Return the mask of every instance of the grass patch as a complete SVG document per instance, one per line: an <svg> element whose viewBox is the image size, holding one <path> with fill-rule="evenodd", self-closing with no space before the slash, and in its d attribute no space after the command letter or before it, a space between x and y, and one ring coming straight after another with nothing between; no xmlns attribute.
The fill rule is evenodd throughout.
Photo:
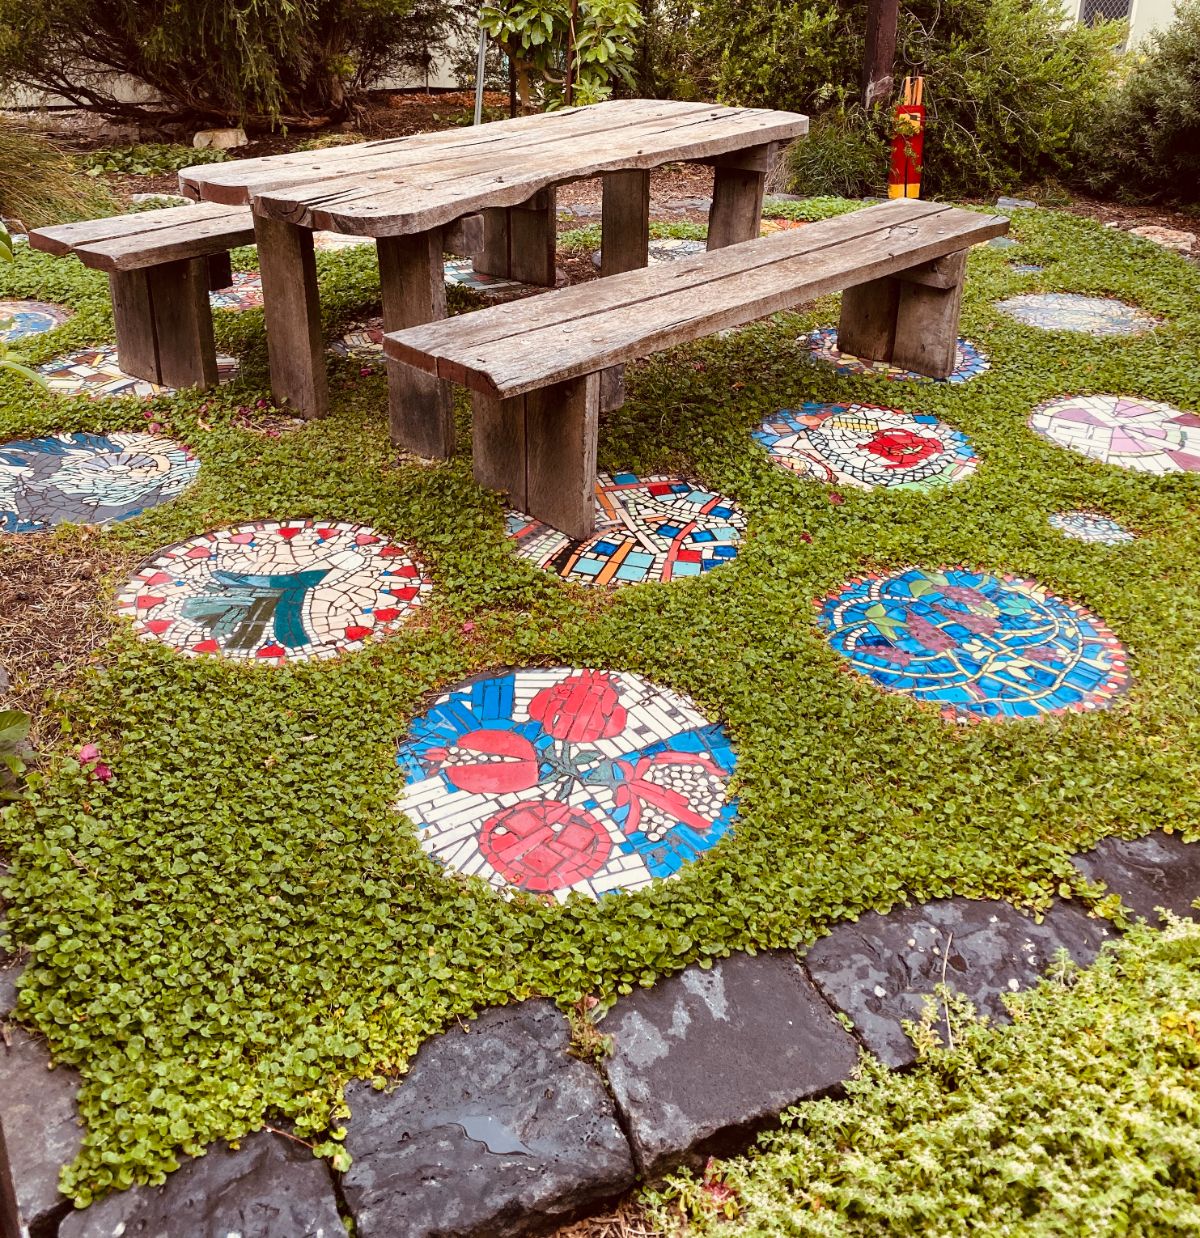
<svg viewBox="0 0 1200 1238"><path fill-rule="evenodd" d="M332 416L273 439L243 429L247 408L267 387L261 311L218 316L218 346L243 356L241 377L221 393L99 403L51 398L0 375L0 439L42 432L142 427L146 410L201 457L199 481L178 499L94 537L94 549L123 564L178 540L242 520L312 517L365 522L416 547L436 576L436 598L403 633L335 663L268 670L178 657L118 630L50 709L57 733L29 803L3 816L0 843L12 859L7 934L34 951L18 1009L81 1074L85 1148L62 1182L77 1199L164 1173L181 1154L282 1118L310 1136L336 1123L343 1080L401 1069L424 1037L481 1007L545 993L566 1009L590 995L604 1002L683 966L737 949L796 946L863 910L956 893L1044 906L1056 891L1086 893L1068 858L1100 837L1166 826L1193 832L1200 817L1200 683L1193 635L1200 625L1200 528L1195 477L1136 475L1085 461L1031 435L1024 420L1038 401L1072 391L1135 393L1200 410L1200 272L1182 260L1083 219L1028 211L1013 225L1022 249L972 254L963 330L992 356L992 371L962 387L841 378L804 360L797 339L837 317L834 300L633 366L631 400L602 426L602 468L684 471L737 498L750 517L750 536L736 561L696 581L598 594L556 582L515 557L503 533L502 503L470 477L467 401L459 397L460 456L430 467L402 458L387 442L385 376L331 360ZM420 850L410 824L392 809L401 789L393 751L428 694L483 668L539 663L614 666L691 695L728 724L739 752L737 833L676 879L634 896L552 905L533 897L499 898L478 881L449 876ZM1030 576L1099 613L1133 652L1134 689L1108 712L960 729L849 674L813 625L812 602L864 568L959 563ZM973 438L982 466L968 482L930 493L848 493L834 506L825 487L777 470L749 437L762 417L807 400L858 400L935 413ZM1097 340L1024 328L993 309L996 299L1035 287L1119 295L1164 318L1165 326L1138 340ZM103 276L26 250L0 277L2 294L71 302L77 317L25 349L34 362L112 332ZM318 256L328 330L378 304L374 254L354 250ZM1096 506L1143 536L1117 552L1068 540L1046 526L1052 511ZM115 777L101 786L72 757L84 741L98 744ZM65 529L37 540L46 557L76 555L79 534ZM1012 272L1011 254L1048 267L1035 278ZM114 572L94 594L101 610L122 578ZM19 543L0 541L0 572Z"/></svg>

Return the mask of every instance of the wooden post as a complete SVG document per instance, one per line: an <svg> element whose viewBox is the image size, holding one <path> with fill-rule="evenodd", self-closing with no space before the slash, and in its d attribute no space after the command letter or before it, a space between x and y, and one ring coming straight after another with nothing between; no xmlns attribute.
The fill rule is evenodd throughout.
<svg viewBox="0 0 1200 1238"><path fill-rule="evenodd" d="M896 317L899 303L900 289L898 281L891 277L884 277L848 288L843 293L838 336L838 349L864 359L891 361L895 341Z"/></svg>
<svg viewBox="0 0 1200 1238"><path fill-rule="evenodd" d="M645 267L648 261L650 182L649 171L632 170L607 173L603 177L601 276L607 276Z"/></svg>
<svg viewBox="0 0 1200 1238"><path fill-rule="evenodd" d="M291 406L305 418L324 417L329 407L326 364L312 233L309 229L255 214L254 225L264 299L264 308L272 391L277 402Z"/></svg>
<svg viewBox="0 0 1200 1238"><path fill-rule="evenodd" d="M861 95L864 107L868 109L877 103L887 103L892 94L897 31L899 0L868 0L865 55L860 78Z"/></svg>
<svg viewBox="0 0 1200 1238"><path fill-rule="evenodd" d="M712 160L714 168L713 202L710 208L707 249L712 250L757 238L761 229L761 218L766 176L774 161L778 148L776 144L766 144Z"/></svg>
<svg viewBox="0 0 1200 1238"><path fill-rule="evenodd" d="M487 209L482 212L484 227L483 248L474 255L473 266L475 272L505 278L509 278L509 241L508 210L502 209Z"/></svg>
<svg viewBox="0 0 1200 1238"><path fill-rule="evenodd" d="M109 274L110 292L117 339L118 362L124 373L156 383L161 383L148 272L145 268Z"/></svg>
<svg viewBox="0 0 1200 1238"><path fill-rule="evenodd" d="M476 481L486 488L506 493L512 506L527 511L525 396L500 399L478 392L473 392L472 441L473 470Z"/></svg>
<svg viewBox="0 0 1200 1238"><path fill-rule="evenodd" d="M967 251L959 251L915 271L900 273L900 289L892 363L932 378L943 379L953 372L956 361L958 331L965 277Z"/></svg>
<svg viewBox="0 0 1200 1238"><path fill-rule="evenodd" d="M209 301L209 267L206 259L195 257L150 267L147 272L157 345L160 382L174 388L215 386L218 381L211 309Z"/></svg>
<svg viewBox="0 0 1200 1238"><path fill-rule="evenodd" d="M475 257L474 268L477 272L553 288L556 282L555 250L557 227L555 190L551 186L515 207L484 210L484 242L482 251Z"/></svg>
<svg viewBox="0 0 1200 1238"><path fill-rule="evenodd" d="M233 276L230 251L211 255L207 258L208 270L208 286L211 291L217 291L230 286L233 281Z"/></svg>
<svg viewBox="0 0 1200 1238"><path fill-rule="evenodd" d="M600 373L595 373L526 394L526 511L577 540L590 537L595 529L595 492L600 392Z"/></svg>
<svg viewBox="0 0 1200 1238"><path fill-rule="evenodd" d="M441 228L422 233L402 236L377 238L384 332L390 332L446 318L446 296L442 257L443 243ZM425 458L448 458L454 453L454 425L450 385L431 374L392 360L387 361L391 440L397 445Z"/></svg>

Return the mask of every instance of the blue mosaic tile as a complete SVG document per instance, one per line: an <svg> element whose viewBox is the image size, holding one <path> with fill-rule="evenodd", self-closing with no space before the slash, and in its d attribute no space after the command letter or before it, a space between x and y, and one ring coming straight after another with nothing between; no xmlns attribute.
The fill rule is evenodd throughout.
<svg viewBox="0 0 1200 1238"><path fill-rule="evenodd" d="M895 381L945 382L954 384L967 382L990 369L990 361L978 346L963 338L958 339L954 370L944 379L932 379L912 371L893 366L886 362L865 360L837 349L837 328L829 327L815 330L801 341L813 360L833 367L840 376L858 375L880 377Z"/></svg>
<svg viewBox="0 0 1200 1238"><path fill-rule="evenodd" d="M1140 335L1160 324L1158 319L1135 307L1114 299L1070 293L1031 293L1012 297L997 303L997 308L1023 324L1047 330L1077 332L1098 337Z"/></svg>
<svg viewBox="0 0 1200 1238"><path fill-rule="evenodd" d="M9 343L49 331L67 321L72 315L72 311L63 306L46 302L30 300L0 300L0 343Z"/></svg>
<svg viewBox="0 0 1200 1238"><path fill-rule="evenodd" d="M818 620L834 647L856 669L883 688L941 708L944 716L957 720L1029 718L1105 707L1130 684L1125 651L1107 626L1083 607L1054 596L1033 581L958 568L935 571L911 568L884 575L869 575L852 580L817 604Z"/></svg>
<svg viewBox="0 0 1200 1238"><path fill-rule="evenodd" d="M396 757L406 784L398 808L417 824L420 846L450 870L486 880L496 890L518 889L565 899L573 890L592 898L619 891L630 892L672 876L712 847L733 827L737 805L726 796L736 757L723 726L710 722L690 699L626 672L550 667L481 675L444 693L413 724Z"/></svg>
<svg viewBox="0 0 1200 1238"><path fill-rule="evenodd" d="M1049 525L1070 538L1090 544L1100 544L1108 546L1127 544L1135 540L1135 534L1125 529L1117 522L1099 512L1089 511L1071 511L1051 514L1048 518Z"/></svg>

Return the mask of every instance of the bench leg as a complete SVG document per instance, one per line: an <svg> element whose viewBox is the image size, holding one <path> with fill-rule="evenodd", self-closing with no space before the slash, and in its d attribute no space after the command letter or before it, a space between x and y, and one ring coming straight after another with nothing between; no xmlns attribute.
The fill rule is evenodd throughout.
<svg viewBox="0 0 1200 1238"><path fill-rule="evenodd" d="M119 363L124 372L163 385L179 388L216 386L217 380L216 356L209 297L209 270L206 258L180 260L134 271L110 273L110 286L117 337Z"/></svg>
<svg viewBox="0 0 1200 1238"><path fill-rule="evenodd" d="M557 227L556 196L554 188L547 188L516 207L484 210L484 247L474 260L474 268L477 272L553 288L556 283L555 251Z"/></svg>
<svg viewBox="0 0 1200 1238"><path fill-rule="evenodd" d="M262 284L272 391L277 402L293 407L306 420L326 415L329 404L325 354L312 232L287 222L254 215L254 224Z"/></svg>
<svg viewBox="0 0 1200 1238"><path fill-rule="evenodd" d="M443 242L441 228L427 232L403 236L377 238L384 332L391 332L445 318L447 309L442 253ZM449 458L455 450L451 384L412 366L388 360L390 434L393 444L425 458Z"/></svg>
<svg viewBox="0 0 1200 1238"><path fill-rule="evenodd" d="M474 472L481 485L507 492L513 505L578 540L591 536L595 528L595 484L601 379L599 372L505 400L474 394Z"/></svg>
<svg viewBox="0 0 1200 1238"><path fill-rule="evenodd" d="M212 255L207 258L208 268L208 286L210 291L218 291L229 287L233 281L233 275L230 251Z"/></svg>
<svg viewBox="0 0 1200 1238"><path fill-rule="evenodd" d="M636 169L605 174L603 178L602 237L600 275L604 277L646 267L648 262L650 186L650 172ZM621 407L625 398L625 366L617 365L602 372L600 412L611 412Z"/></svg>
<svg viewBox="0 0 1200 1238"><path fill-rule="evenodd" d="M895 275L860 285L844 291L837 343L841 350L867 360L883 361L934 378L946 378L954 369L966 262L965 250Z"/></svg>

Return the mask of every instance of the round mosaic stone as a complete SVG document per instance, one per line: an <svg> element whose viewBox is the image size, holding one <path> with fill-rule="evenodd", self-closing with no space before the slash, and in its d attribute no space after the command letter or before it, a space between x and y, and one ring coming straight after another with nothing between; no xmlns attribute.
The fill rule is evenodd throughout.
<svg viewBox="0 0 1200 1238"><path fill-rule="evenodd" d="M747 523L736 502L682 479L622 473L614 475L600 474L596 484L596 531L588 540L575 540L551 526L514 510L507 513L507 530L521 556L567 580L593 585L617 585L671 580L700 575L736 557Z"/></svg>
<svg viewBox="0 0 1200 1238"><path fill-rule="evenodd" d="M209 293L210 304L213 309L237 311L262 307L264 302L261 277L258 271L235 271L231 285Z"/></svg>
<svg viewBox="0 0 1200 1238"><path fill-rule="evenodd" d="M1024 718L1104 707L1130 683L1125 652L1110 630L1085 608L1054 596L1033 581L958 568L935 571L911 568L884 575L870 575L848 581L839 591L816 603L819 622L835 648L859 671L884 688L939 706L948 718Z"/></svg>
<svg viewBox="0 0 1200 1238"><path fill-rule="evenodd" d="M1129 543L1135 540L1135 535L1107 516L1093 511L1082 510L1052 514L1048 518L1049 524L1069 538L1091 544L1101 544L1110 546Z"/></svg>
<svg viewBox="0 0 1200 1238"><path fill-rule="evenodd" d="M1040 273L1045 269L1042 265L1031 263L1012 263L1011 268L1015 273L1022 274L1033 274Z"/></svg>
<svg viewBox="0 0 1200 1238"><path fill-rule="evenodd" d="M117 596L117 611L133 619L138 635L160 640L184 654L216 654L274 665L328 657L359 648L367 637L389 632L408 619L432 588L408 550L363 525L300 519L282 522L256 522L211 532L161 551L141 568Z"/></svg>
<svg viewBox="0 0 1200 1238"><path fill-rule="evenodd" d="M801 341L808 350L813 360L832 366L840 376L865 375L885 378L896 381L934 381L950 383L965 383L990 369L990 361L979 347L966 339L960 338L957 342L954 370L944 379L934 380L913 371L890 365L886 362L865 360L849 353L842 352L837 346L837 327L816 329Z"/></svg>
<svg viewBox="0 0 1200 1238"><path fill-rule="evenodd" d="M968 438L931 415L858 404L806 403L796 410L781 410L753 434L780 466L804 476L835 485L850 485L865 489L880 487L926 490L960 480L976 471L978 460Z"/></svg>
<svg viewBox="0 0 1200 1238"><path fill-rule="evenodd" d="M339 356L346 357L359 355L377 357L383 352L383 325L381 315L369 319L351 324L339 338L330 345L330 351Z"/></svg>
<svg viewBox="0 0 1200 1238"><path fill-rule="evenodd" d="M0 343L8 343L49 331L67 321L72 315L72 311L62 305L32 300L0 300Z"/></svg>
<svg viewBox="0 0 1200 1238"><path fill-rule="evenodd" d="M175 496L196 477L200 462L179 442L145 433L72 433L0 443L0 531L8 533L38 532L64 522L105 525L130 518Z"/></svg>
<svg viewBox="0 0 1200 1238"><path fill-rule="evenodd" d="M997 308L1023 324L1051 331L1069 331L1103 337L1141 334L1158 325L1158 319L1135 307L1114 299L1070 293L1030 293L1012 297L997 303Z"/></svg>
<svg viewBox="0 0 1200 1238"><path fill-rule="evenodd" d="M529 294L541 290L536 286L503 277L475 272L472 258L450 258L444 262L444 279L447 284L460 286L493 298L508 299Z"/></svg>
<svg viewBox="0 0 1200 1238"><path fill-rule="evenodd" d="M398 808L416 821L421 847L452 871L481 877L498 890L519 889L564 899L572 890L593 898L615 891L632 891L673 875L730 833L737 806L726 797L736 758L723 725L708 721L691 700L627 672L553 667L488 674L466 681L437 698L399 747L397 760L406 782Z"/></svg>
<svg viewBox="0 0 1200 1238"><path fill-rule="evenodd" d="M1200 415L1181 411L1166 403L1111 395L1093 395L1061 398L1045 402L1033 409L1028 422L1033 431L1054 444L1107 464L1158 475L1200 471Z"/></svg>
<svg viewBox="0 0 1200 1238"><path fill-rule="evenodd" d="M37 368L50 391L64 395L88 395L93 397L154 396L171 393L175 389L126 374L120 368L116 345L106 345L80 350L57 358ZM218 379L222 382L228 381L237 371L237 361L231 357L217 356Z"/></svg>
<svg viewBox="0 0 1200 1238"><path fill-rule="evenodd" d="M353 235L330 231L317 231L313 233L313 246L317 251L334 252L375 243L373 237Z"/></svg>

